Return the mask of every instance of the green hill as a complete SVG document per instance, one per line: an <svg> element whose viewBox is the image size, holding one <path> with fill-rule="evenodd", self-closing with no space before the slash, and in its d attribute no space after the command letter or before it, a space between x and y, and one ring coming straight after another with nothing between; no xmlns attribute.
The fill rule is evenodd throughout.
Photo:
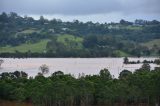
<svg viewBox="0 0 160 106"><path fill-rule="evenodd" d="M72 22L64 22L59 19L48 20L41 17L39 20L36 20L31 17L23 17L15 13L2 13L0 16L0 57L7 57L14 56L12 57L20 56L18 57L26 56L26 52L30 51L31 53L27 56L34 57L38 56L51 57L106 57L137 56L160 56L160 22L156 20L150 21L145 20L137 19L133 22L130 22L123 19L116 23L112 22L110 23L106 22L106 23L82 22L76 20ZM19 55L17 51L21 52Z"/></svg>
<svg viewBox="0 0 160 106"><path fill-rule="evenodd" d="M18 46L10 46L0 47L0 53L14 53L16 51L22 52L23 53L29 51L30 50L33 54L35 52L40 53L44 52L46 49L47 42L50 40L42 40L36 43L22 44Z"/></svg>
<svg viewBox="0 0 160 106"><path fill-rule="evenodd" d="M59 35L57 38L57 42L64 44L66 47L78 49L82 49L83 48L82 41L83 43L83 38L74 36L72 35L64 34L66 35Z"/></svg>
<svg viewBox="0 0 160 106"><path fill-rule="evenodd" d="M148 42L144 43L141 44L144 46L148 46L146 47L153 48L155 46L159 47L160 49L160 39L154 39L156 40L152 40Z"/></svg>

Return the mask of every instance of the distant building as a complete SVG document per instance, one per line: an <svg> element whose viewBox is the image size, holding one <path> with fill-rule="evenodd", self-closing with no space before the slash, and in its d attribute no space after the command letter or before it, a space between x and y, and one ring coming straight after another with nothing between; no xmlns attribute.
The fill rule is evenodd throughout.
<svg viewBox="0 0 160 106"><path fill-rule="evenodd" d="M63 32L64 31L68 30L68 28L62 28Z"/></svg>
<svg viewBox="0 0 160 106"><path fill-rule="evenodd" d="M108 29L118 29L121 28L117 25L110 25L109 24Z"/></svg>
<svg viewBox="0 0 160 106"><path fill-rule="evenodd" d="M48 25L50 23L45 22L44 25Z"/></svg>
<svg viewBox="0 0 160 106"><path fill-rule="evenodd" d="M49 32L54 33L56 31L53 29L49 29Z"/></svg>

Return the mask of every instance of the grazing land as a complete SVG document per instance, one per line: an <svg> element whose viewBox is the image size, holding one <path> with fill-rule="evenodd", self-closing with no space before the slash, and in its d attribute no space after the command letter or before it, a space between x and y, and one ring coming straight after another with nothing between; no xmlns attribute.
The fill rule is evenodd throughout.
<svg viewBox="0 0 160 106"><path fill-rule="evenodd" d="M150 21L145 20L137 19L133 22L130 22L123 19L116 23L104 23L82 22L76 20L72 22L64 22L59 19L53 19L51 20L45 19L42 15L39 20L36 20L31 17L22 17L17 14L12 12L8 14L4 12L0 15L0 57L110 57L139 56L137 57L144 56L160 56L160 48L159 44L160 40L160 22L156 20Z"/></svg>
<svg viewBox="0 0 160 106"><path fill-rule="evenodd" d="M37 52L38 53L42 53L46 50L46 46L49 40L43 40L39 41L35 43L28 43L27 45L27 43L15 46L10 46L0 47L0 53L13 53L18 52L25 53L29 51L31 51L33 53Z"/></svg>

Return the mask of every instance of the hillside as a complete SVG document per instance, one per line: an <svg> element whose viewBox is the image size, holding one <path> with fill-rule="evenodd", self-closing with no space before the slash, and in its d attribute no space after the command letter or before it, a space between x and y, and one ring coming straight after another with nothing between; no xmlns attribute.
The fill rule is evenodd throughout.
<svg viewBox="0 0 160 106"><path fill-rule="evenodd" d="M63 22L59 19L55 19L49 20L45 19L42 15L39 20L35 20L31 17L22 17L15 13L11 13L7 14L3 12L0 16L0 57L14 57L18 55L23 57L26 52L30 54L26 56L33 57L39 56L42 57L108 57L113 56L111 57L132 56L156 56L160 55L159 38L160 40L160 22L156 20L151 21L141 20L135 20L135 22L130 22L122 19L119 23L105 23L99 24L101 23L86 22L86 23L75 20L72 22Z"/></svg>
<svg viewBox="0 0 160 106"><path fill-rule="evenodd" d="M44 40L34 43L28 43L27 45L27 43L16 46L12 46L14 47L10 46L0 47L0 53L12 53L19 52L24 53L30 51L33 53L38 52L36 53L41 53L45 52L46 47L47 43L49 40Z"/></svg>
<svg viewBox="0 0 160 106"><path fill-rule="evenodd" d="M156 40L152 40L142 44L143 45L149 48L155 48L153 47L157 48L160 48L160 39L154 39Z"/></svg>

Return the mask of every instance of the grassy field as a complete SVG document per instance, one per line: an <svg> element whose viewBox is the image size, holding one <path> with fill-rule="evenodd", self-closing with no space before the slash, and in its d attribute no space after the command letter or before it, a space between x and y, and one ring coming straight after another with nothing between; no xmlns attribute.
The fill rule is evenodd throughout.
<svg viewBox="0 0 160 106"><path fill-rule="evenodd" d="M66 46L69 47L77 49L81 49L83 47L82 42L83 42L83 38L72 36L74 35L69 35L65 34L67 35L62 35L58 36L57 41L57 42L62 43Z"/></svg>
<svg viewBox="0 0 160 106"><path fill-rule="evenodd" d="M126 57L131 56L129 54L125 53L125 52L120 50L116 50L114 53L116 56L121 57Z"/></svg>
<svg viewBox="0 0 160 106"><path fill-rule="evenodd" d="M45 51L47 43L49 40L43 40L41 41L36 43L30 44L23 44L18 46L10 47L12 46L0 47L0 53L14 53L16 51L22 52L26 52L30 50L32 53L37 52L37 53L41 53Z"/></svg>
<svg viewBox="0 0 160 106"><path fill-rule="evenodd" d="M142 43L143 46L147 46L147 47L151 48L155 45L158 45L156 46L160 48L160 39L156 39L145 43Z"/></svg>
<svg viewBox="0 0 160 106"><path fill-rule="evenodd" d="M0 47L0 53L15 53L17 51L24 53L30 50L33 53L41 53L45 51L46 49L47 42L50 40L41 40L41 41L34 43L29 43L29 44L27 43L16 46L10 46ZM64 44L68 49L82 49L83 47L82 43L83 39L79 37L77 37L70 35L59 35L57 39L57 42Z"/></svg>
<svg viewBox="0 0 160 106"><path fill-rule="evenodd" d="M128 25L130 26L124 26L126 27L120 26L124 29L135 30L142 30L144 28L140 26L134 26Z"/></svg>
<svg viewBox="0 0 160 106"><path fill-rule="evenodd" d="M38 33L41 32L35 29L27 29L20 32L17 32L16 35L23 34L30 34L34 33Z"/></svg>

